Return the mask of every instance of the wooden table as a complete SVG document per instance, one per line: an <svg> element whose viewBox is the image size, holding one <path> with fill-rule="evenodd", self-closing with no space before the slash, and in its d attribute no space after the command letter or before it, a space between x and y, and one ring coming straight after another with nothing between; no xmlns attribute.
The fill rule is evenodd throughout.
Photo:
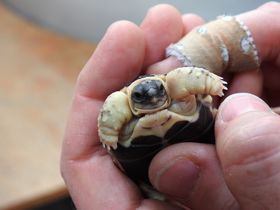
<svg viewBox="0 0 280 210"><path fill-rule="evenodd" d="M64 128L71 100L75 80L80 70L94 49L95 45L64 37L33 25L29 22L15 15L2 5L0 5L0 120L0 209L27 209L43 203L52 201L66 195L67 191L59 171L59 161Z"/></svg>

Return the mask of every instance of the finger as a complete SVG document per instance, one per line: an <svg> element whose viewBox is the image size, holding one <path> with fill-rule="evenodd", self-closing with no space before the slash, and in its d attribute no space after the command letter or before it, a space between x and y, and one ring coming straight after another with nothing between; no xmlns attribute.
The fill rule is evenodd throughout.
<svg viewBox="0 0 280 210"><path fill-rule="evenodd" d="M255 95L260 96L262 95L263 83L263 77L261 71L247 71L243 72L236 74L230 83L230 85L229 89L226 93L226 96L228 96L234 93L245 92L250 93Z"/></svg>
<svg viewBox="0 0 280 210"><path fill-rule="evenodd" d="M64 163L68 168L64 168L64 178L72 199L74 201L76 209L89 210L95 209L102 210L107 210L112 209L116 210L131 209L147 210L151 209L174 210L182 209L171 204L163 203L164 202L148 199L143 199L134 184L117 170L115 166L112 162L109 156L103 156L98 159L92 159L87 162L77 161Z"/></svg>
<svg viewBox="0 0 280 210"><path fill-rule="evenodd" d="M114 24L110 27L94 53L82 71L79 77L73 102L64 138L61 161L61 170L65 181L72 197L79 209L92 209L93 206L98 209L112 209L114 205L121 209L129 209L138 206L141 197L135 186L118 170L105 150L101 147L97 134L97 116L100 108L106 95L116 89L118 89L138 74L141 68L144 55L145 44L144 37L140 29L136 26L128 22L122 21ZM81 196L80 192L84 193Z"/></svg>
<svg viewBox="0 0 280 210"><path fill-rule="evenodd" d="M78 81L72 107L69 118L64 140L63 155L73 159L78 158L82 155L87 155L92 153L96 146L100 145L97 135L97 118L99 110L103 103L103 99L111 92L120 88L128 81L133 79L140 71L144 55L145 44L144 37L140 29L131 23L125 21L121 21L114 24L110 27L94 53L81 72Z"/></svg>
<svg viewBox="0 0 280 210"><path fill-rule="evenodd" d="M102 99L106 97L112 92L121 88L129 81L135 78L139 73L142 67L145 49L145 39L142 30L137 26L127 21L120 21L111 25L108 29L103 39L102 39L94 53L81 72L78 79L77 90L77 94L91 98Z"/></svg>
<svg viewBox="0 0 280 210"><path fill-rule="evenodd" d="M272 21L280 19L280 3L275 2L271 2L265 4L259 8L255 10L245 13L241 14L237 16L240 20L242 20L249 29L252 34L260 56L261 61L269 61L274 60L279 67L280 59L280 42L279 38L280 34L280 21ZM168 58L157 64L149 68L148 72L155 73L167 73L170 69L175 68L181 65L176 59L172 58ZM162 71L158 69L163 69ZM264 30L264 26L266 26ZM168 67L171 66L171 68Z"/></svg>
<svg viewBox="0 0 280 210"><path fill-rule="evenodd" d="M150 199L146 199L142 201L141 204L136 210L183 210L182 208L179 207L172 204L170 204L166 202L162 202L158 200ZM188 210L189 209L185 209L184 207L184 210Z"/></svg>
<svg viewBox="0 0 280 210"><path fill-rule="evenodd" d="M262 96L265 101L272 107L276 107L280 105L280 100L279 96L280 88L279 77L280 79L280 73L279 69L280 65L279 66L269 63L264 63L266 64L262 65L262 68L265 73L263 76L264 77L263 94Z"/></svg>
<svg viewBox="0 0 280 210"><path fill-rule="evenodd" d="M160 191L174 199L193 209L207 209L211 210L228 209L237 209L237 204L228 189L224 181L221 169L216 154L214 146L195 143L182 143L174 145L168 147L159 153L153 160L150 166L149 174L152 184Z"/></svg>
<svg viewBox="0 0 280 210"><path fill-rule="evenodd" d="M184 14L182 17L183 22L184 26L184 34L186 34L194 28L198 26L203 24L204 22L203 18L195 14L190 13L188 14Z"/></svg>
<svg viewBox="0 0 280 210"><path fill-rule="evenodd" d="M236 94L227 98L221 105L218 112L216 123L216 134L217 150L224 174L227 185L243 209L278 209L280 204L280 191L279 187L280 179L280 168L279 164L280 158L280 129L280 117L271 111L268 105L255 96L248 94Z"/></svg>
<svg viewBox="0 0 280 210"><path fill-rule="evenodd" d="M275 60L279 57L280 51L280 22L275 20L280 20L280 3L274 2L270 2L263 5L257 9L249 12L238 15L238 18L244 22L248 27L251 32L258 50L260 57L262 61L268 61Z"/></svg>
<svg viewBox="0 0 280 210"><path fill-rule="evenodd" d="M97 135L97 116L102 103L102 99L110 92L121 87L129 80L135 77L139 72L141 68L145 46L143 34L139 28L128 22L119 22L112 25L109 29L93 55L80 74L73 103L71 112L65 134L61 162L61 171L75 205L79 209L92 209L93 207L97 209L133 209L140 208L147 209L152 206L156 209L160 209L163 204L159 202L145 201L142 202L142 198L137 188L113 163L110 157L100 145ZM177 209L171 206L166 205L166 209Z"/></svg>
<svg viewBox="0 0 280 210"><path fill-rule="evenodd" d="M268 89L269 90L276 91L280 91L280 85L279 81L280 75L280 64L278 68L276 65L275 65L271 63L264 63L262 66L262 70L266 73L263 75L264 79L264 88Z"/></svg>
<svg viewBox="0 0 280 210"><path fill-rule="evenodd" d="M182 21L181 16L178 10L172 6L164 4L158 5L150 9L147 14L140 27L141 27L145 35L146 41L146 53L145 57L144 66L145 67L160 60L164 59L165 53L165 49L170 43L175 42L182 36L183 32L183 25Z"/></svg>
<svg viewBox="0 0 280 210"><path fill-rule="evenodd" d="M181 62L180 62L173 56L155 63L148 67L147 72L149 74L162 74L167 73L171 70L178 67L182 66ZM194 14L186 14L181 17L182 19L183 26L184 30L184 34L186 34L190 31L195 27L200 25L204 23L203 19L199 16ZM162 49L161 49L164 54L165 52L165 48L170 44L174 42L170 42ZM176 40L177 42L181 37L182 39L182 35Z"/></svg>

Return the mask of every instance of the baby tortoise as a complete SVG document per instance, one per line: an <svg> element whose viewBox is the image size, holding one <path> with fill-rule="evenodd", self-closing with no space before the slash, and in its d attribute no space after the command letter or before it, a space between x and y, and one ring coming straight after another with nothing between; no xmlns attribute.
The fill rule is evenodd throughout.
<svg viewBox="0 0 280 210"><path fill-rule="evenodd" d="M177 43L169 46L166 51L167 56L174 56L181 62L183 67L175 69L164 75L147 75L140 77L128 86L109 95L102 108L98 119L98 131L101 142L106 147L116 163L131 179L137 182L149 183L148 174L148 168L153 157L161 150L171 144L188 141L211 143L215 142L214 133L214 126L215 110L212 106L212 96L223 96L223 90L227 90L225 86L226 82L219 76L223 72L229 71L233 72L250 70L259 68L258 54L249 30L243 23L234 17L225 16L194 29Z"/></svg>
<svg viewBox="0 0 280 210"><path fill-rule="evenodd" d="M171 144L184 141L213 141L213 129L214 109L212 109L212 96L222 96L226 82L220 77L204 69L195 67L182 67L174 70L165 75L149 75L141 77L126 87L119 91L112 93L106 100L99 116L99 134L101 141L112 154L120 166L129 176L135 180L143 180L148 182L147 172L150 161L158 151Z"/></svg>

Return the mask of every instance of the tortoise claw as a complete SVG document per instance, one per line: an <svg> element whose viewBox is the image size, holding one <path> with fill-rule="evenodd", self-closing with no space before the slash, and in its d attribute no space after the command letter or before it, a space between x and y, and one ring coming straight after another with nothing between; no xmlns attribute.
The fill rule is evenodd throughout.
<svg viewBox="0 0 280 210"><path fill-rule="evenodd" d="M107 144L103 142L102 143L103 149L104 147L107 151L111 151L111 149L112 149L116 150L117 148L117 143L111 144Z"/></svg>

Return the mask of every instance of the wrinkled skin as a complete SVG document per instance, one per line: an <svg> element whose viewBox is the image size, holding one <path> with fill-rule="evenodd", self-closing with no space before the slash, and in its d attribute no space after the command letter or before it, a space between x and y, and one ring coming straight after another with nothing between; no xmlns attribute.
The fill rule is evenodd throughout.
<svg viewBox="0 0 280 210"><path fill-rule="evenodd" d="M173 202L168 203L142 198L137 188L125 175L121 173L113 163L110 157L102 147L97 136L97 116L105 98L112 92L118 90L141 73L164 73L180 64L173 59L164 60L164 50L169 44L178 40L193 27L202 24L203 20L198 16L191 14L181 16L177 10L167 5L160 5L150 9L140 27L126 21L114 23L108 30L92 56L81 72L77 82L73 103L65 133L61 162L61 171L70 193L77 208L82 210L103 209L178 209ZM149 172L151 182L160 191L169 195L171 199L180 201L182 208L218 210L223 209L279 209L280 203L280 140L280 117L272 112L268 105L258 98L249 94L236 94L227 98L220 106L216 120L216 145L207 145L195 143L183 143L171 146L160 152L152 161ZM239 92L249 92L264 98L267 103L274 106L279 105L280 75L280 21L280 3L268 3L253 11L239 15L252 32L254 38L262 60L262 72L248 72L231 76L228 94Z"/></svg>

